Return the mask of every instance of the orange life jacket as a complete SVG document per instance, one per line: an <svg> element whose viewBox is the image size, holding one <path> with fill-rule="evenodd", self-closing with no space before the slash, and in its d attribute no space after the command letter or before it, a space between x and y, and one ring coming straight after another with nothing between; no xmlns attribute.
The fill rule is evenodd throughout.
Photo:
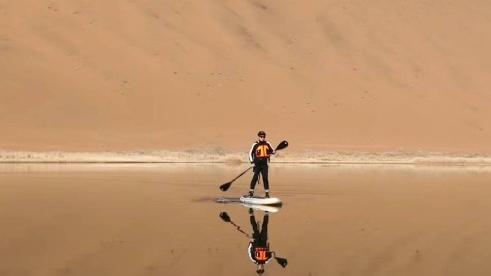
<svg viewBox="0 0 491 276"><path fill-rule="evenodd" d="M262 144L264 145L258 145L255 152L256 156L256 158L269 158L270 156L269 152L270 152L269 146L266 144Z"/></svg>

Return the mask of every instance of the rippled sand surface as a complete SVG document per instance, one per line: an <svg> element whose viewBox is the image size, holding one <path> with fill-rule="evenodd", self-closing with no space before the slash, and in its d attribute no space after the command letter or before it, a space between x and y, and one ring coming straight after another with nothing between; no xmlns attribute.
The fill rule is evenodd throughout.
<svg viewBox="0 0 491 276"><path fill-rule="evenodd" d="M243 166L169 164L165 165L3 165L0 169L0 275L254 275L256 268L247 255L249 239L245 236L252 231L247 207L238 204L222 204L214 202L217 198L238 196L246 192L250 175L240 179L224 194L217 187L247 168ZM491 271L491 224L489 217L491 210L491 169L480 167L341 166L298 165L273 165L270 172L273 195L281 198L285 204L278 212L269 214L268 235L270 247L278 256L289 260L284 269L274 260L266 264L265 275L489 275ZM265 211L253 210L256 221L264 221ZM220 219L220 212L226 212L235 226Z"/></svg>

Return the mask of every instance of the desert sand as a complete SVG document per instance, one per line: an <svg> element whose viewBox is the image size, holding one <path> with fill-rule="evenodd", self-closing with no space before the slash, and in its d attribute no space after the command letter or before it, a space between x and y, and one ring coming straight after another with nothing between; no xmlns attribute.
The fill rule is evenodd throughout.
<svg viewBox="0 0 491 276"><path fill-rule="evenodd" d="M274 143L287 138L292 146L290 152L318 151L339 152L431 152L459 154L491 154L490 74L491 70L491 1L471 1L278 1L247 0L243 1L134 1L30 0L12 1L0 0L0 150L14 152L18 151L105 152L153 150L186 151L214 149L236 152L247 151L258 130L265 129Z"/></svg>
<svg viewBox="0 0 491 276"><path fill-rule="evenodd" d="M219 218L219 212L227 212L234 223L246 233L251 233L248 209L240 204L218 204L215 199L224 196L239 196L245 192L250 175L237 181L225 194L218 190L219 184L232 176L241 167L220 165L167 164L155 165L0 165L0 275L5 276L33 275L37 276L174 275L256 275L255 266L247 257L248 238ZM286 203L279 212L270 214L268 229L270 249L288 260L288 266L282 269L274 260L266 265L266 275L486 275L491 273L490 198L490 168L428 167L415 169L409 166L359 166L275 165L271 168L272 192ZM255 220L264 221L264 212L255 210Z"/></svg>

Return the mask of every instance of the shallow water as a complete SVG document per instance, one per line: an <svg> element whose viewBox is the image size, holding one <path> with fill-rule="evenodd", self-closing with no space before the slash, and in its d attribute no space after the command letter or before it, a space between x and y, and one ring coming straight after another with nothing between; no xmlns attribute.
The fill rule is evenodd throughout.
<svg viewBox="0 0 491 276"><path fill-rule="evenodd" d="M256 275L256 266L249 258L247 251L252 230L249 209L239 204L215 203L216 199L223 196L234 197L246 193L250 174L238 179L226 193L219 191L218 186L229 180L247 167L241 166L198 164L167 164L163 165L4 165L0 167L0 275ZM489 275L491 271L491 224L488 219L491 212L491 172L490 168L377 166L272 165L270 171L272 193L284 201L282 209L268 214L268 243L277 256L288 260L285 269L274 259L265 265L265 275ZM254 219L262 225L266 212L253 209ZM232 222L225 222L218 215L225 211Z"/></svg>

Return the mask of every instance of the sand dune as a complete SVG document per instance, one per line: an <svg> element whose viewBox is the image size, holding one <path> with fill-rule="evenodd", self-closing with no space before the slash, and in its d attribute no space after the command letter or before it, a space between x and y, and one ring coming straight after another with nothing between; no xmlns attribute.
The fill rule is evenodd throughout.
<svg viewBox="0 0 491 276"><path fill-rule="evenodd" d="M491 1L319 1L213 1L132 1L34 0L0 1L0 150L108 151L149 149L166 150L185 150L212 147L234 150L247 149L259 128L267 130L272 141L288 138L294 151L310 150L343 151L419 151L491 153L490 73L491 69Z"/></svg>

